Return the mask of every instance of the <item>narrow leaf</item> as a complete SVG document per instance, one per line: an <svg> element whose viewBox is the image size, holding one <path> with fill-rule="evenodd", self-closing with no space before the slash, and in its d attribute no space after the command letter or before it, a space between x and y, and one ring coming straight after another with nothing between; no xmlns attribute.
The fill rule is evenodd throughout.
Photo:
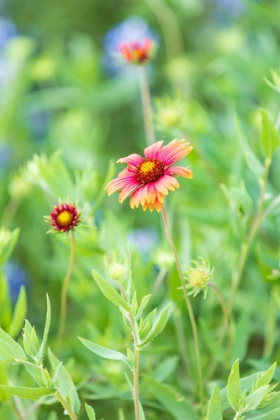
<svg viewBox="0 0 280 420"><path fill-rule="evenodd" d="M274 375L277 364L277 362L276 362L257 380L256 384L256 388L258 388L265 385L268 385L272 379Z"/></svg>
<svg viewBox="0 0 280 420"><path fill-rule="evenodd" d="M270 391L270 387L269 385L265 385L258 389L257 389L246 397L246 404L248 407L248 411L252 411L256 409L267 395L268 395Z"/></svg>
<svg viewBox="0 0 280 420"><path fill-rule="evenodd" d="M11 337L16 337L19 333L22 327L27 311L27 304L26 291L24 287L21 287L17 301L15 307L9 330L8 332Z"/></svg>
<svg viewBox="0 0 280 420"><path fill-rule="evenodd" d="M10 395L15 395L21 398L28 399L36 400L43 396L48 395L55 394L56 390L55 388L32 388L13 386L8 386L0 385L0 388L7 393L12 394Z"/></svg>
<svg viewBox="0 0 280 420"><path fill-rule="evenodd" d="M207 416L206 420L223 420L222 413L221 397L220 396L219 388L215 385L213 389L212 393L207 412Z"/></svg>
<svg viewBox="0 0 280 420"><path fill-rule="evenodd" d="M230 405L235 411L239 411L240 409L240 405L241 397L242 397L240 385L239 368L239 360L236 360L236 361L232 367L228 380L227 387L227 393L228 401Z"/></svg>
<svg viewBox="0 0 280 420"><path fill-rule="evenodd" d="M97 283L100 289L106 298L116 305L121 307L128 312L129 312L130 309L128 304L107 281L94 270L93 271L93 276Z"/></svg>
<svg viewBox="0 0 280 420"><path fill-rule="evenodd" d="M123 362L130 366L127 357L123 354L117 351L110 349L104 347L94 343L86 339L80 338L79 336L79 339L82 343L84 345L90 350L94 353L106 359L114 360L118 360Z"/></svg>
<svg viewBox="0 0 280 420"><path fill-rule="evenodd" d="M38 363L42 363L46 344L47 343L47 339L50 327L51 319L51 307L49 298L47 293L46 297L47 301L47 310L46 319L43 336L42 342L37 356L38 358Z"/></svg>

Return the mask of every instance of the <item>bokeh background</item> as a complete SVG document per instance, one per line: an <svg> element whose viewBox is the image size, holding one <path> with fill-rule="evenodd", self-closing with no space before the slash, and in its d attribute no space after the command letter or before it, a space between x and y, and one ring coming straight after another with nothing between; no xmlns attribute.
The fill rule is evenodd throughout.
<svg viewBox="0 0 280 420"><path fill-rule="evenodd" d="M119 364L100 360L81 346L76 337L80 335L120 351L130 343L117 310L102 297L91 275L92 267L104 272L103 255L124 255L129 240L132 248L136 287L140 296L156 291L151 306L158 306L170 299L176 303L176 312L166 330L146 353L143 369L149 374L167 357L171 358L169 382L186 394L189 386L182 375L174 375L181 361L173 358L180 352L180 333L190 331L175 271L164 266L157 252L169 251L158 214L129 209L129 203L118 204L117 195L107 198L103 192L105 176L114 176L120 168L113 169L115 160L131 153L141 153L146 144L143 124L137 68L120 61L116 56L117 44L138 34L152 36L157 42L157 52L147 71L151 92L157 141L185 137L195 148L188 157L188 163L195 176L193 180L180 180L181 188L167 200L175 240L183 264L187 265L191 259L207 258L215 269L215 281L226 298L244 235L257 204L259 189L257 172L252 155L262 162L260 108L267 110L273 122L279 112L279 92L277 74L279 63L280 30L279 25L280 4L279 0L92 0L42 1L0 0L0 208L1 224L9 229L20 228L20 235L12 257L5 267L11 298L15 302L20 285L26 285L28 294L28 320L42 332L45 319L45 293L49 293L54 314L58 313L60 287L68 266L69 238L59 235L46 235L48 228L43 218L60 199L78 202L78 206L93 210L85 211L87 218L98 229L77 231L77 260L69 294L68 327L62 354L76 383L86 384L83 393L84 398L93 399L98 417L112 418L120 405L128 417L133 411L128 387ZM246 312L239 352L257 360L263 355L267 311L273 305L277 314L278 286L267 281L267 276L279 266L280 219L277 212L262 225L259 238L249 255L235 309L237 320ZM220 310L216 298L210 295L206 301L198 297L195 304L196 315L204 319L200 329L205 335L205 364L215 350L205 332L219 326ZM166 410L152 387L144 396L148 419L179 418ZM267 200L279 193L280 183L279 151L276 151L269 176ZM168 271L158 288L155 279L162 269ZM53 315L50 343L56 331L57 317ZM38 418L43 420L52 408L44 407ZM40 155L45 164L38 168L34 154ZM228 189L234 208L230 207L223 185ZM274 358L280 356L273 340ZM237 228L232 222L235 216L240 223Z"/></svg>

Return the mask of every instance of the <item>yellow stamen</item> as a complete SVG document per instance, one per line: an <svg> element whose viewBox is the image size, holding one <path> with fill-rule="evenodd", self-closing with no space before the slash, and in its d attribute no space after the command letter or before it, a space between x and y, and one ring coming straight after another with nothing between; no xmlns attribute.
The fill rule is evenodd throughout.
<svg viewBox="0 0 280 420"><path fill-rule="evenodd" d="M147 173L153 170L155 166L155 163L151 161L146 161L142 163L140 169L139 167L140 171L140 172L145 173Z"/></svg>
<svg viewBox="0 0 280 420"><path fill-rule="evenodd" d="M74 218L74 215L69 211L65 210L58 214L57 219L57 223L61 226L69 226L72 222Z"/></svg>

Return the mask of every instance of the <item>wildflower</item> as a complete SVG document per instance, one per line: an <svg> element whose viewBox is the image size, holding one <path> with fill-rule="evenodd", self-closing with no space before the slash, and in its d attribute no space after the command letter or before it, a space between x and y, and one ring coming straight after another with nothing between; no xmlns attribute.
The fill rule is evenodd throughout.
<svg viewBox="0 0 280 420"><path fill-rule="evenodd" d="M119 282L117 283L121 283L126 279L127 275L127 267L124 265L118 262L112 262L108 265L107 270L107 275L110 279Z"/></svg>
<svg viewBox="0 0 280 420"><path fill-rule="evenodd" d="M143 210L150 209L148 210L153 211L155 207L158 212L161 210L164 200L164 196L167 195L169 190L173 191L179 187L179 183L175 177L177 174L186 178L193 178L192 171L187 168L179 166L172 166L173 164L189 154L192 148L184 139L178 140L176 139L171 141L168 145L162 147L163 141L159 141L148 147L144 151L145 159L137 154L132 154L116 161L122 163L126 163L127 167L119 174L117 178L108 183L105 188L109 196L119 190L119 201L122 203L127 196L131 196L130 201L131 208L142 206Z"/></svg>
<svg viewBox="0 0 280 420"><path fill-rule="evenodd" d="M50 217L48 220L51 225L57 230L63 232L67 232L77 226L79 222L79 214L75 205L71 205L66 203L63 203L58 206L56 205L54 206L54 210L50 213Z"/></svg>
<svg viewBox="0 0 280 420"><path fill-rule="evenodd" d="M124 59L129 63L138 65L141 64L145 64L149 62L152 58L154 54L154 44L150 38L144 38L143 42L135 41L124 43L119 46L119 50Z"/></svg>
<svg viewBox="0 0 280 420"><path fill-rule="evenodd" d="M189 292L190 296L192 293L195 297L200 291L204 291L204 297L206 297L207 291L207 285L213 277L214 269L210 267L209 261L201 258L201 263L194 261L194 266L190 266L185 274L186 279L188 283L187 287L192 291Z"/></svg>
<svg viewBox="0 0 280 420"><path fill-rule="evenodd" d="M104 38L104 49L103 64L106 70L109 74L114 75L124 71L127 75L130 66L126 65L127 64L133 62L129 60L119 60L120 52L120 46L130 46L133 44L138 43L142 48L145 43L145 40L149 40L154 46L157 38L154 32L149 27L146 21L141 16L132 16L127 19L110 30ZM153 51L149 51L150 55ZM146 48L146 54L147 52L147 46Z"/></svg>

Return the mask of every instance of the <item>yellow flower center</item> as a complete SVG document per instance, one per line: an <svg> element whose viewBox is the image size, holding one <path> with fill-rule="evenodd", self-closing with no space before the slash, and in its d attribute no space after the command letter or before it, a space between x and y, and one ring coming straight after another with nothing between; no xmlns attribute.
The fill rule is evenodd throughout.
<svg viewBox="0 0 280 420"><path fill-rule="evenodd" d="M136 171L136 178L140 183L145 184L151 182L152 182L158 179L163 175L164 171L164 164L159 160L155 158L151 158L153 159L145 159L137 166Z"/></svg>
<svg viewBox="0 0 280 420"><path fill-rule="evenodd" d="M58 224L59 225L63 227L71 225L71 224L73 221L74 217L73 213L67 210L63 210L62 212L58 214L56 220Z"/></svg>

